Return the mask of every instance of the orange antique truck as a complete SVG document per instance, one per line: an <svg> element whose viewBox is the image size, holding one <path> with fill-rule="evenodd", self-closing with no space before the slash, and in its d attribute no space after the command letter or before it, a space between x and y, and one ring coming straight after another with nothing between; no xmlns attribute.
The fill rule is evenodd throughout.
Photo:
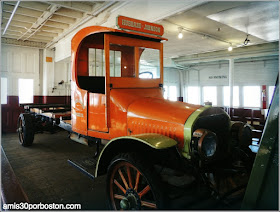
<svg viewBox="0 0 280 212"><path fill-rule="evenodd" d="M71 164L92 178L107 174L107 190L109 206L113 209L151 209L172 208L172 201L183 193L190 192L189 196L194 196L203 190L223 200L232 195L240 195L246 186L254 155L248 147L252 142L250 126L240 122L232 122L224 109L207 106L195 105L182 102L170 101L163 98L163 41L168 40L162 37L164 28L160 25L119 16L118 21L118 29L96 26L87 27L76 33L72 40L72 55L71 106L55 104L23 104L26 112L20 115L18 123L19 140L24 147L32 145L35 133L47 130L53 131L55 125L69 131L71 139L87 145L97 144L96 155L90 159L78 162L69 160Z"/></svg>

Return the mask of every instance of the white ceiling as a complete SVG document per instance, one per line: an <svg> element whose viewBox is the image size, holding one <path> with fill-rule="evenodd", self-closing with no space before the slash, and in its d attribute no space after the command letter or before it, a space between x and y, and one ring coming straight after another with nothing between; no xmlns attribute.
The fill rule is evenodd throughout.
<svg viewBox="0 0 280 212"><path fill-rule="evenodd" d="M174 58L181 56L221 50L226 49L232 44L233 48L244 46L244 40L249 33L248 39L251 41L247 45L253 45L270 42L277 41L279 40L279 3L275 1L273 2L209 2L184 12L165 19L160 22L165 27L165 35L169 40L165 45L165 49L168 49L164 56ZM178 32L178 27L182 27L184 37L180 40L177 38Z"/></svg>
<svg viewBox="0 0 280 212"><path fill-rule="evenodd" d="M217 22L222 23L235 29L254 36L269 42L276 41L279 39L279 3L275 1L276 2L252 2L242 5L239 7L235 7L230 9L224 10L215 14L212 14L207 17Z"/></svg>
<svg viewBox="0 0 280 212"><path fill-rule="evenodd" d="M117 13L124 4L130 5L130 8L134 8L133 17L146 20L148 16L153 17L156 13L161 15L154 18L150 18L164 26L165 32L164 36L170 40L164 43L164 56L166 59L175 58L204 53L225 50L232 44L233 48L243 47L245 38L248 34L249 41L248 46L253 45L279 41L279 1L229 1L203 2L203 0L180 0L181 4L188 5L180 8L177 0L178 7L172 7L176 2L171 0L155 0L150 2L146 1L126 0L128 1L35 1L21 1L8 27L6 32L2 37L2 42L11 43L15 41L19 42L23 45L28 42L32 42L41 47L49 46L53 43L58 41L83 23L92 22L98 15L103 14L104 24L106 27L106 16L110 17L112 20L116 18L117 14L132 16L130 11ZM6 26L16 5L17 1L4 1L2 4L2 33ZM183 39L177 38L179 26L183 29ZM147 4L142 8L147 8L144 13L138 10L140 4ZM168 9L168 5L174 9L166 14L159 13ZM111 27L112 23L107 25Z"/></svg>

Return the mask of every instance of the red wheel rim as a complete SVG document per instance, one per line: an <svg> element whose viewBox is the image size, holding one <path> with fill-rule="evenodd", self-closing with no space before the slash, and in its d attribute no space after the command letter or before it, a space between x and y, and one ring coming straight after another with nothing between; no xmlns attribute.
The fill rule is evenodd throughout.
<svg viewBox="0 0 280 212"><path fill-rule="evenodd" d="M150 210L153 209L157 209L156 202L151 187L148 182L144 175L134 166L128 162L124 161L119 161L114 167L111 174L110 179L110 200L112 207L116 210L123 209L121 206L121 201L128 198L128 196L133 196L135 200L135 204L136 204L135 208L128 208L133 210L146 209ZM134 206L134 201L133 204Z"/></svg>

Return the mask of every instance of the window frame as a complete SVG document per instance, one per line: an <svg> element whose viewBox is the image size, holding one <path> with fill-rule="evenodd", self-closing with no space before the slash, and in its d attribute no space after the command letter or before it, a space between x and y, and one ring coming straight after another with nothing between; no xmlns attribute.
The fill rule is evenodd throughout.
<svg viewBox="0 0 280 212"><path fill-rule="evenodd" d="M1 105L7 105L8 103L8 78L6 77L1 77L1 100ZM6 90L5 95L6 99L5 97L6 101L4 103L2 102L2 98L4 98L2 95L3 95L2 90ZM2 82L2 78L4 80L5 78L6 82L6 88L2 89L2 86L4 86Z"/></svg>
<svg viewBox="0 0 280 212"><path fill-rule="evenodd" d="M236 108L240 107L240 98L239 100L240 94L240 86L233 86L233 103L233 107L238 107ZM227 86L222 86L223 92L223 106L226 107L230 107L230 102L227 106L225 103L225 94L226 96L225 88L226 88L230 89L229 88L228 84ZM238 89L238 93L237 97L238 103L236 106L234 103L235 103L234 100L235 95L234 94L236 93L234 89L236 88ZM228 95L230 95L229 92ZM230 90L229 91L230 93Z"/></svg>
<svg viewBox="0 0 280 212"><path fill-rule="evenodd" d="M200 105L201 103L201 87L199 86L188 86L186 87L187 93L186 91L187 95L187 102L191 104L195 104ZM198 93L197 98L198 96L198 103L194 103L189 101L190 96L189 93L189 89L190 87L195 88L197 88Z"/></svg>
<svg viewBox="0 0 280 212"><path fill-rule="evenodd" d="M261 86L257 85L253 85L251 86L243 86L243 107L246 108L261 108ZM258 87L259 89L258 95L259 97L259 101L258 99L259 103L258 104L260 105L256 106L245 105L245 88L247 87Z"/></svg>
<svg viewBox="0 0 280 212"><path fill-rule="evenodd" d="M214 101L216 101L214 105L214 102L210 102L212 103L212 106L217 106L218 104L218 90L217 86L203 86L202 89L203 94L202 92L203 95L202 96L203 103L204 105L206 101L205 98L205 90L204 89L208 87L208 88L211 87L215 88L216 92L216 100Z"/></svg>

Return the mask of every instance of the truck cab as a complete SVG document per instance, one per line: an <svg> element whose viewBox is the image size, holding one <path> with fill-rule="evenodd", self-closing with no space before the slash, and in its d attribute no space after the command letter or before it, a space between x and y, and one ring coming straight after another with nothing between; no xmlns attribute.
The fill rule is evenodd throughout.
<svg viewBox="0 0 280 212"><path fill-rule="evenodd" d="M84 29L75 35L72 41L72 80L71 84L72 126L73 131L85 135L109 140L113 138L130 134L127 124L127 111L129 104L138 99L143 98L154 97L163 99L163 49L162 38L153 36L138 35L137 33L133 33L123 32L119 30L93 26ZM148 64L150 60L154 64ZM152 65L152 69L148 65Z"/></svg>

